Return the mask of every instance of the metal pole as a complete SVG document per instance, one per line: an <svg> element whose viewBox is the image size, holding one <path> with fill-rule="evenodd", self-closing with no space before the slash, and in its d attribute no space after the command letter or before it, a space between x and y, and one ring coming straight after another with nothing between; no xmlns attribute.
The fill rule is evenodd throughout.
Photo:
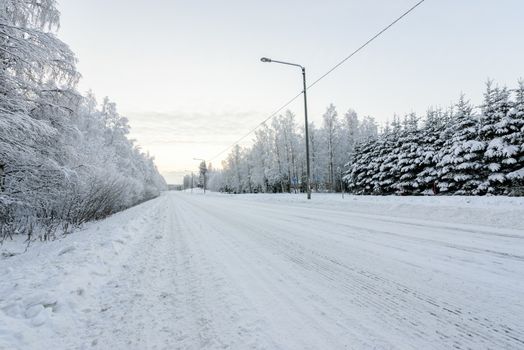
<svg viewBox="0 0 524 350"><path fill-rule="evenodd" d="M303 79L304 108L305 110L305 134L306 152L307 174L306 184L307 188L307 200L311 199L311 192L310 169L309 144L308 120L307 109L307 96L306 92L307 88L306 83L306 76L305 67L298 64L288 62L273 60L266 57L262 57L261 60L262 62L271 63L271 62L300 67L302 71Z"/></svg>
<svg viewBox="0 0 524 350"><path fill-rule="evenodd" d="M307 102L307 98L306 89L307 91L306 82L306 76L305 67L302 67L303 83L304 104L305 116L305 132L306 154L306 161L307 185L306 183L307 189L307 199L310 200L311 198L311 193L310 172L310 168L309 145L309 138L308 125Z"/></svg>
<svg viewBox="0 0 524 350"><path fill-rule="evenodd" d="M193 193L194 181L194 175L192 171L191 173L191 194Z"/></svg>

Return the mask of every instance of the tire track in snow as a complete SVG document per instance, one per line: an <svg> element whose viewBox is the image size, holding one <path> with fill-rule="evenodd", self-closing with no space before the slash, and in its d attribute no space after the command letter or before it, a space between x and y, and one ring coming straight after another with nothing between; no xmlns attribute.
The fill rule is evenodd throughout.
<svg viewBox="0 0 524 350"><path fill-rule="evenodd" d="M268 261L263 261L254 254L259 247L249 248L229 234L232 228L219 221L214 225L208 216L203 216L202 212L185 202L184 206L190 206L192 210L187 210L187 215L194 216L193 222L199 219L205 224L199 224L198 231L207 232L210 237L208 242L202 241L205 245L210 244L222 246L220 250L223 254L217 257L221 262L227 262L226 270L233 271L243 270L242 277L234 279L238 289L243 292L245 297L251 300L250 304L255 305L253 309L246 311L259 313L265 317L264 326L256 331L261 334L266 334L270 333L274 343L269 349L301 349L340 348L345 344L333 337L334 333L330 329L335 322L330 322L322 317L324 305L312 309L304 306L312 303L312 292L297 290L297 283L291 283L291 289L288 280L293 280L292 276L283 274L275 267L268 270L267 266ZM349 342L346 335L346 343L360 344L361 347L369 348L372 342L368 341L361 341L355 337ZM348 329L344 329L338 333L349 333Z"/></svg>
<svg viewBox="0 0 524 350"><path fill-rule="evenodd" d="M107 283L97 290L92 292L94 298L92 307L86 316L86 323L85 335L80 338L79 349L169 349L175 332L169 326L173 321L175 312L172 307L174 279L170 271L174 263L174 257L170 252L173 247L170 236L168 209L166 198L160 197L155 207L133 219L139 223L135 227L132 222L127 225L130 234L140 235L140 241L129 246L123 241L124 249L132 249L128 259L121 263L121 268Z"/></svg>
<svg viewBox="0 0 524 350"><path fill-rule="evenodd" d="M190 204L197 207L199 211L215 216L217 226L223 221L229 223L230 227L241 227L250 235L250 239L257 238L256 242L269 251L277 252L303 268L316 272L332 283L332 288L344 288L355 295L363 296L365 298L356 298L354 302L364 309L372 308L387 319L393 315L405 315L405 310L416 305L414 311L419 320L415 321L397 316L394 321L403 323L416 332L421 337L429 336L422 329L432 328L427 319L439 325L433 336L437 335L435 341L459 348L475 347L480 340L485 347L502 345L506 348L517 348L522 342L522 332L502 324L499 324L479 315L481 310L473 310L464 314L460 308L430 297L405 286L364 271L358 271L335 260L323 256L310 247L306 248L297 244L297 235L283 229L278 225L282 215L278 215L272 210L265 213L271 215L272 220L265 222L266 228L262 229L260 220L251 215L241 220L234 214L235 206L217 206L213 207L213 203L197 202L193 200ZM293 237L295 241L285 240L283 236ZM264 210L253 205L258 211L261 215ZM352 274L351 278L346 278L349 270ZM277 238L273 232L278 232L281 236ZM252 220L255 224L250 224L247 220ZM377 310L386 310L385 314Z"/></svg>
<svg viewBox="0 0 524 350"><path fill-rule="evenodd" d="M219 252L228 253L226 249L221 249L216 237L210 232L196 215L177 202L174 213L176 222L175 235L176 239L177 271L176 291L178 296L177 301L177 308L181 317L177 321L176 327L182 335L172 347L178 349L218 349L222 348L241 349L275 349L279 348L269 335L264 332L264 322L257 313L252 312L253 307L245 297L237 292L237 286L225 267L224 262Z"/></svg>

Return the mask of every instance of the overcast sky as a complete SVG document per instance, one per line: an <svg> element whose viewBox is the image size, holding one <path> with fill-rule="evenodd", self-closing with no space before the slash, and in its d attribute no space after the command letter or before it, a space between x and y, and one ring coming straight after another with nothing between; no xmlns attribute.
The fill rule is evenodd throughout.
<svg viewBox="0 0 524 350"><path fill-rule="evenodd" d="M210 158L257 124L301 89L300 71L293 67L262 63L258 60L263 56L300 63L307 68L309 81L313 81L412 5L417 0L316 0L215 1L145 0L59 0L59 7L62 13L59 37L69 44L78 57L82 92L91 88L99 99L108 96L117 103L120 112L131 120L132 135L143 148L155 156L158 167L170 183L179 181L181 172L196 169L197 163L192 158ZM490 77L502 85L514 86L519 78L524 77L524 0L428 0L388 32L309 91L308 100L312 120L318 122L327 105L333 101L341 115L350 107L362 115L372 115L381 123L396 114L412 112L423 113L431 105L449 105L463 92L475 103L481 103L484 82ZM304 119L302 101L298 100L289 107L296 113L299 123ZM212 161L218 166L221 159Z"/></svg>

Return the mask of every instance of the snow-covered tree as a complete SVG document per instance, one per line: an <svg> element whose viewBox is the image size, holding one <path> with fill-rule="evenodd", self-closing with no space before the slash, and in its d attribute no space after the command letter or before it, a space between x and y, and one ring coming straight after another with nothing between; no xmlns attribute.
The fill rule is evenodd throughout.
<svg viewBox="0 0 524 350"><path fill-rule="evenodd" d="M427 112L424 121L424 125L420 133L420 143L417 151L420 170L416 176L419 184L420 193L425 194L436 194L439 190L437 182L439 175L437 165L439 158L439 151L443 149L446 142L451 136L450 133L452 130L448 128L449 118L450 113L444 111L440 108L430 108Z"/></svg>
<svg viewBox="0 0 524 350"><path fill-rule="evenodd" d="M467 100L462 95L456 106L455 112L449 124L444 133L450 135L448 140L446 140L440 153L437 167L439 175L438 186L443 193L460 194L482 194L481 186L482 182L480 171L483 167L483 153L485 149L485 143L479 140L479 117L473 113L473 109Z"/></svg>
<svg viewBox="0 0 524 350"><path fill-rule="evenodd" d="M337 153L339 150L339 131L340 127L338 119L338 114L334 105L330 104L323 115L323 133L325 145L323 157L326 163L327 176L327 187L330 192L334 191L336 187L335 180L336 182L336 169L337 165L336 163Z"/></svg>
<svg viewBox="0 0 524 350"><path fill-rule="evenodd" d="M503 138L505 145L506 152L504 153L503 166L503 170L507 173L506 178L509 182L506 189L507 194L524 196L524 80L520 80L515 91L515 101L512 107L507 114L507 127L509 131Z"/></svg>
<svg viewBox="0 0 524 350"><path fill-rule="evenodd" d="M59 25L59 13L54 0L0 0L0 166L2 170L2 184L0 194L0 240L13 234L24 233L31 238L38 235L44 239L51 238L58 230L68 230L70 226L102 217L157 195L166 186L149 155L142 153L127 137L129 130L127 119L117 114L115 104L105 100L101 109L97 109L95 100L90 93L84 98L75 89L79 76L74 55L68 47L54 35Z"/></svg>
<svg viewBox="0 0 524 350"><path fill-rule="evenodd" d="M398 157L399 177L399 181L395 186L398 192L402 194L413 194L420 193L420 184L417 175L422 171L424 164L420 154L421 145L420 136L420 132L418 128L418 119L414 112L404 118L403 128L399 138L399 152Z"/></svg>
<svg viewBox="0 0 524 350"><path fill-rule="evenodd" d="M519 87L516 91L516 102L510 101L510 91L505 88L500 89L488 87L483 114L482 127L480 134L481 139L488 143L484 154L487 167L483 170L488 174L485 184L488 193L497 194L510 193L514 192L511 187L515 174L509 175L518 168L522 154L523 135L522 130L524 122L518 111L519 106L519 94L522 94L522 82L519 82Z"/></svg>

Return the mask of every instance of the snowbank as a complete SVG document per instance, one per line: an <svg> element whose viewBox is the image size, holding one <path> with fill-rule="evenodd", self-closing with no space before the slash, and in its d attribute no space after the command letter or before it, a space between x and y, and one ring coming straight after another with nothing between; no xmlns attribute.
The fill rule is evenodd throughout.
<svg viewBox="0 0 524 350"><path fill-rule="evenodd" d="M499 228L524 229L524 197L488 196L363 196L349 195L345 194L343 199L341 193L334 194L326 193L313 193L311 202L307 200L305 194L246 194L234 195L212 192L207 192L206 195L213 196L227 196L235 200L248 201L257 201L284 205L289 204L345 211L349 213L359 213L373 215L381 215L410 218L423 220L483 226L487 225ZM193 193L198 196L202 193Z"/></svg>
<svg viewBox="0 0 524 350"><path fill-rule="evenodd" d="M117 270L122 268L121 263L138 249L140 240L149 233L143 229L147 216L153 220L159 201L153 200L112 216L105 220L89 224L83 229L62 239L46 243L35 242L26 253L19 253L22 246L18 246L17 255L10 257L0 256L0 349L69 349L66 339L71 339L71 325L79 324L82 314L101 311L94 309L100 307L91 298L92 292L104 284ZM56 342L46 344L47 340L64 338L64 343L57 347Z"/></svg>

